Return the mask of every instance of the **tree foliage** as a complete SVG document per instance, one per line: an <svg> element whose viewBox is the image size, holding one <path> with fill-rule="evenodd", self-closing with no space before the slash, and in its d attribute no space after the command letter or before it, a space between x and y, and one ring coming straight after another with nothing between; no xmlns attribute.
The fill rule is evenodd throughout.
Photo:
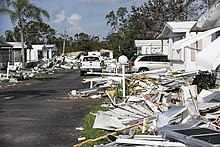
<svg viewBox="0 0 220 147"><path fill-rule="evenodd" d="M42 22L35 21L31 21L27 23L24 28L25 41L28 41L34 44L42 44L46 43L49 44L53 44L55 42L56 36L55 38L56 33L55 29L51 28L50 25L47 24Z"/></svg>
<svg viewBox="0 0 220 147"><path fill-rule="evenodd" d="M25 23L29 20L36 20L42 22L42 16L47 16L45 17L49 18L49 15L47 11L39 7L38 7L32 3L29 2L29 0L4 0L4 1L3 5L1 2L2 7L1 5L0 13L4 14L8 14L10 17L10 19L13 24L17 24L19 30L22 46L22 51L21 49L22 57L22 64L24 68L25 66L25 62L24 43L24 27Z"/></svg>
<svg viewBox="0 0 220 147"><path fill-rule="evenodd" d="M75 47L77 51L87 51L87 52L89 51L100 50L101 48L99 44L99 37L97 36L91 36L82 32L78 34L75 34L73 42Z"/></svg>
<svg viewBox="0 0 220 147"><path fill-rule="evenodd" d="M13 31L11 30L6 30L5 33L6 41L13 42L19 42L21 40L19 30L19 29L16 25L16 28L15 26Z"/></svg>
<svg viewBox="0 0 220 147"><path fill-rule="evenodd" d="M80 51L91 51L103 49L112 49L116 58L123 54L130 58L136 51L134 44L134 40L156 39L159 34L161 33L166 22L170 21L174 21L197 20L200 15L210 6L216 1L214 0L174 0L170 1L166 0L149 0L139 6L133 6L130 8L120 7L115 11L111 11L106 15L107 25L111 25L111 29L105 41L100 41L98 36L93 36L82 32L78 33L73 36L66 35L66 47L65 52ZM27 0L0 0L0 13L9 14L11 19L16 25L13 31L7 30L5 34L7 41L19 41L21 40L30 42L34 44L40 44L45 43L57 45L59 53L62 53L64 34L59 34L52 28L49 25L42 22L42 16L49 16L46 10L40 8L31 3Z"/></svg>
<svg viewBox="0 0 220 147"><path fill-rule="evenodd" d="M112 47L116 55L124 54L130 57L136 52L134 48L134 40L156 39L159 34L161 33L166 22L171 21L183 21L197 19L200 14L198 12L198 8L197 11L194 7L196 0L177 0L173 1L161 0L150 0L140 6L136 7L132 6L130 11L127 10L127 8L123 7L118 8L118 10L109 12L106 16L107 21L107 25L111 25L111 30L107 38L111 47ZM206 10L208 2L211 0L201 0L199 7L204 9L202 10Z"/></svg>

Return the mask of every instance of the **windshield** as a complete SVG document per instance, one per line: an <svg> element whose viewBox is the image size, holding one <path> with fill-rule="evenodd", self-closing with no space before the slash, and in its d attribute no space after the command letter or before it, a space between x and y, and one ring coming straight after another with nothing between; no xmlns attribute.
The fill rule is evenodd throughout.
<svg viewBox="0 0 220 147"><path fill-rule="evenodd" d="M99 61L99 58L97 57L84 57L83 61Z"/></svg>

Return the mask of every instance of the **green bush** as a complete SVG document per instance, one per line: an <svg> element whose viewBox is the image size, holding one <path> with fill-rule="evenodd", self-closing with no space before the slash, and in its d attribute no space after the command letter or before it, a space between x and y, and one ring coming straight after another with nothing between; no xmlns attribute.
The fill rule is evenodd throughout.
<svg viewBox="0 0 220 147"><path fill-rule="evenodd" d="M210 89L215 88L216 84L215 86L215 79L213 75L214 74L212 74L208 72L199 72L194 79L192 84L195 85L197 85L198 92L201 92L202 89L206 89L206 90Z"/></svg>

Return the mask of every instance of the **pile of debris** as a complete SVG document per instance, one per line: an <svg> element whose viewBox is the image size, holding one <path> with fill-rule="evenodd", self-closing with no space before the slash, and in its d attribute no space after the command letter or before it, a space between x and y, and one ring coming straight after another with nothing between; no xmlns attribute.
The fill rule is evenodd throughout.
<svg viewBox="0 0 220 147"><path fill-rule="evenodd" d="M126 75L126 97L122 98L117 93L121 90L120 86L123 78L119 76L108 76L97 78L84 79L83 83L90 82L90 89L84 90L74 91L74 94L69 94L73 96L80 95L85 95L98 98L106 96L110 100L111 104L110 110L104 112L100 111L95 115L96 117L93 126L95 128L111 131L109 134L93 139L86 140L74 146L81 146L107 137L110 143L103 145L96 145L97 147L108 146L189 146L220 146L220 89L215 89L203 90L198 93L197 85L193 85L193 78L196 74L195 72L187 73L172 72L167 70L163 73L158 73L153 71L142 73L132 74Z"/></svg>
<svg viewBox="0 0 220 147"><path fill-rule="evenodd" d="M7 72L4 72L0 73L0 83L9 83L7 82L13 83L17 83L20 81L31 79L37 76L44 74L52 74L56 71L62 69L74 69L78 68L78 64L79 64L78 60L73 57L67 56L55 56L53 59L49 60L43 60L36 63L29 63L28 66L29 68L24 69L18 68L14 68L14 66L10 66L7 68Z"/></svg>

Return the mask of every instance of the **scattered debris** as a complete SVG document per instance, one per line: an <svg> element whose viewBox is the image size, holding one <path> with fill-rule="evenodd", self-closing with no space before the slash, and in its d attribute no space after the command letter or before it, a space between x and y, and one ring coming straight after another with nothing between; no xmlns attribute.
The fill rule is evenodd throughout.
<svg viewBox="0 0 220 147"><path fill-rule="evenodd" d="M15 66L9 65L9 68L8 66L7 70L5 74L2 70L0 73L0 83L9 83L7 82L13 83L17 83L21 81L26 80L32 79L32 78L41 76L44 74L53 74L56 70L65 69L73 69L73 68L77 69L78 67L78 60L74 58L66 56L55 56L53 59L49 60L43 60L36 63L28 63L28 67L30 67L31 68L23 69L19 68L15 68Z"/></svg>
<svg viewBox="0 0 220 147"><path fill-rule="evenodd" d="M89 89L71 90L68 94L68 99L85 98L91 98L95 99L106 98L105 105L110 110L105 112L99 111L96 115L93 128L111 131L112 132L94 139L88 139L84 137L78 138L79 144L73 146L80 146L106 138L109 140L109 144L95 146L184 146L220 146L220 99L220 89L200 89L193 81L197 73L195 72L171 71L167 69L161 69L138 73L133 73L122 75L118 66L114 59L109 60L105 62L105 72L101 73L94 73L102 76L83 79L82 83L90 83ZM79 60L72 57L63 56L59 56L51 60L42 61L30 69L20 70L11 70L6 73L0 73L0 83L18 83L19 81L31 79L40 74L53 74L55 70L64 69L71 69L79 67ZM123 88L122 80L123 82L125 77L126 86ZM14 98L12 97L5 97L6 101ZM77 128L77 130L82 131L82 127ZM124 89L127 96L124 96ZM115 73L107 73L112 71Z"/></svg>
<svg viewBox="0 0 220 147"><path fill-rule="evenodd" d="M193 85L193 77L197 74L194 72L186 73L161 69L161 70L142 73L126 74L126 97L122 97L122 75L117 73L105 73L99 78L84 79L83 83L90 82L90 89L76 91L72 96L76 94L93 98L108 98L108 103L104 105L111 110L103 112L101 111L94 115L96 116L93 126L93 128L111 131L114 132L103 136L101 136L95 139L88 139L74 146L82 146L89 143L106 138L110 141L108 144L94 145L98 147L107 146L189 146L219 146L220 124L220 115L219 89L203 90L198 94L198 89L196 85ZM127 134L122 131L133 132ZM136 123L135 127L129 127ZM139 133L143 135L135 135Z"/></svg>
<svg viewBox="0 0 220 147"><path fill-rule="evenodd" d="M85 130L84 129L83 127L76 127L76 130L81 131Z"/></svg>

